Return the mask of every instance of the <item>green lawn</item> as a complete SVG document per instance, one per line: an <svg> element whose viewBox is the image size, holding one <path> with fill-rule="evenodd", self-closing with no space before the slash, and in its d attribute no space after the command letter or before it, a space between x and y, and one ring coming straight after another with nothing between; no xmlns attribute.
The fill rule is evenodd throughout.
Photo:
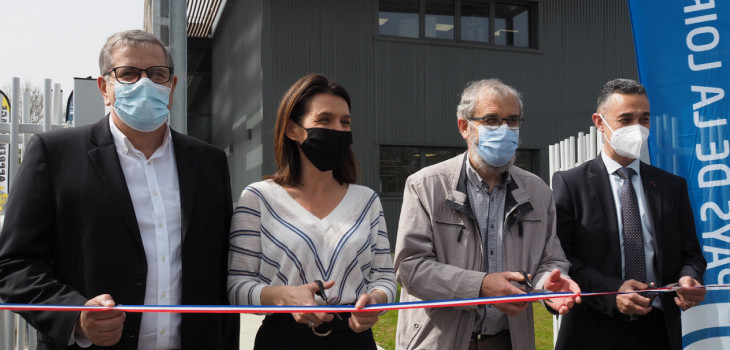
<svg viewBox="0 0 730 350"><path fill-rule="evenodd" d="M552 315L548 313L540 303L534 303L533 305L535 324L536 350L553 350L552 327ZM374 336L377 344L387 350L395 350L395 334L397 323L397 311L388 311L385 315L381 316L379 320L373 328ZM400 295L400 286L398 286L398 295Z"/></svg>

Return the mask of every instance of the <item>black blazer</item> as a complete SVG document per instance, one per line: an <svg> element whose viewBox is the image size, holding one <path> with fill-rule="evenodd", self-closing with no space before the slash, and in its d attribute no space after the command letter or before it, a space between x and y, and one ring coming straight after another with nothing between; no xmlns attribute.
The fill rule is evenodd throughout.
<svg viewBox="0 0 730 350"><path fill-rule="evenodd" d="M616 208L605 164L600 155L594 159L568 171L556 172L552 180L557 216L557 233L567 257L571 264L570 275L585 292L617 291L623 283L622 276L620 246ZM657 249L654 262L659 286L678 281L681 276L690 276L701 282L706 265L696 235L692 209L690 205L686 181L682 178L647 164L640 163L640 174ZM618 323L627 322L628 318L615 310L615 295L582 298L584 303L575 306L563 319L556 349L577 349L576 344L590 344L592 349L611 349L612 339L622 336L617 332ZM681 350L681 327L680 312L673 299L673 295L662 295L665 319L672 349Z"/></svg>
<svg viewBox="0 0 730 350"><path fill-rule="evenodd" d="M0 300L11 303L82 305L89 299L104 293L110 294L118 304L138 305L144 302L147 267L145 254L131 199L118 158L107 117L93 125L36 135L30 141L10 195L3 229L0 235ZM205 305L228 304L226 291L228 244L232 207L229 173L226 156L220 149L188 136L171 131L179 179L182 220L182 303L186 305ZM238 315L212 314L183 314L181 328L182 346L186 349L238 349ZM79 314L75 312L20 312L39 333L39 349L65 349ZM112 349L136 349L141 317L140 313L127 313L122 338Z"/></svg>

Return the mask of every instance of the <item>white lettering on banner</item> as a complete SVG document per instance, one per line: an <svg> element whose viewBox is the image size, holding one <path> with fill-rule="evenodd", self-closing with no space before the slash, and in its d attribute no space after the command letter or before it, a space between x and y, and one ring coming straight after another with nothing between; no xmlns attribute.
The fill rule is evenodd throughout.
<svg viewBox="0 0 730 350"><path fill-rule="evenodd" d="M704 188L720 186L724 186L730 184L730 169L727 165L723 164L709 164L701 168L698 174L698 182L700 188ZM709 173L711 175L709 180L705 180L705 175ZM717 179L720 175L724 175L724 179Z"/></svg>
<svg viewBox="0 0 730 350"><path fill-rule="evenodd" d="M718 275L718 283L723 283L727 284L730 283L730 278L729 278L726 280L724 279L727 277L730 277L730 269L723 269ZM728 281L726 282L722 282L725 281Z"/></svg>
<svg viewBox="0 0 730 350"><path fill-rule="evenodd" d="M703 154L701 144L696 144L696 152L697 158L701 161L705 161L718 160L726 158L730 153L730 142L727 140L723 140L723 147L724 151L721 153L717 153L716 144L715 142L710 142L709 147L710 145L710 154Z"/></svg>
<svg viewBox="0 0 730 350"><path fill-rule="evenodd" d="M692 98L693 121L698 133L705 135L719 135L719 137L703 137L695 146L695 158L704 163L697 173L698 186L707 194L704 198L713 198L710 194L713 188L730 185L730 168L724 160L730 157L730 140L723 139L727 134L723 128L728 124L728 117L716 114L727 111L724 89L720 87L691 85L690 89ZM684 41L689 51L687 56L688 68L693 72L701 72L695 80L707 82L709 70L723 67L721 55L716 51L721 39L717 12L714 0L691 0L692 5L684 7L684 13L688 15L683 21L688 30ZM706 279L711 280L716 278L720 282L730 280L730 249L726 248L730 241L730 201L727 202L727 207L723 208L714 201L710 200L702 204L699 212L701 221L707 223L701 236L703 241L703 250L708 258Z"/></svg>
<svg viewBox="0 0 730 350"><path fill-rule="evenodd" d="M691 92L700 93L700 101L693 104L693 117L695 126L702 128L707 127L719 126L727 124L727 120L721 117L717 119L708 121L700 121L700 115L698 109L705 107L714 103L720 101L724 98L724 91L722 88L701 86L695 86L691 86Z"/></svg>
<svg viewBox="0 0 730 350"><path fill-rule="evenodd" d="M707 221L708 219L707 215L707 211L710 210L714 211L719 218L723 220L730 220L730 211L727 213L723 213L719 205L713 202L707 202L702 205L700 210L701 216L701 221ZM728 201L728 205L730 208L730 201Z"/></svg>
<svg viewBox="0 0 730 350"><path fill-rule="evenodd" d="M730 249L721 248L712 246L704 246L703 249L705 252L709 252L712 258L707 263L707 271L712 269L723 265L730 264ZM721 259L719 258L722 253L725 257Z"/></svg>
<svg viewBox="0 0 730 350"><path fill-rule="evenodd" d="M708 51L713 49L718 45L720 38L718 30L714 27L710 26L705 26L692 29L686 36L686 45L691 51L696 53ZM693 71L698 71L719 68L723 66L721 61L697 63L694 53L688 55L688 62L689 68ZM714 0L704 3L699 0L695 0L695 5L688 6L684 7L684 13L688 13L710 9L714 9ZM707 14L685 19L685 25L690 25L718 20L716 14ZM703 43L700 39L706 38L708 33L711 39L709 42Z"/></svg>

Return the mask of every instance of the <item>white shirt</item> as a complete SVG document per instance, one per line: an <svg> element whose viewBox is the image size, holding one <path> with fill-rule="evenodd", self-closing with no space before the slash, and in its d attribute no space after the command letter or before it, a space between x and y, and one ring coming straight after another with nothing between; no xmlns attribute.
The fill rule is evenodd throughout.
<svg viewBox="0 0 730 350"><path fill-rule="evenodd" d="M127 138L114 124L110 117L110 126L117 152L134 208L147 260L147 273L144 305L177 305L181 304L182 274L181 243L181 212L178 176L175 157L169 127L164 135L162 144L147 160L142 152L136 149ZM181 322L181 313L143 313L138 341L139 350L154 349L170 349L181 348L180 328Z"/></svg>
<svg viewBox="0 0 730 350"><path fill-rule="evenodd" d="M642 282L658 282L654 264L655 246L654 236L651 234L653 227L647 205L640 174L640 161L636 159L626 167L633 169L635 173L631 178L633 187L636 194L641 222L646 264L646 273L647 281L639 281ZM601 152L601 156L608 172L618 219L618 231L620 244L622 271L622 276L625 276L625 263L623 238L620 189L624 180L615 172L622 167L619 163L608 157L605 152ZM660 298L655 299L656 304Z"/></svg>

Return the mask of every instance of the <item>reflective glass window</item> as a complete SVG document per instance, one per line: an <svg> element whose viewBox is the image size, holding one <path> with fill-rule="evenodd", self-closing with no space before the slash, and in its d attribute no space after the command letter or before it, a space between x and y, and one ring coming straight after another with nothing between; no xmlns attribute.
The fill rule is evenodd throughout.
<svg viewBox="0 0 730 350"><path fill-rule="evenodd" d="M461 3L461 39L467 41L472 41L488 43L490 38L489 31L489 4L482 1L475 1L463 0Z"/></svg>
<svg viewBox="0 0 730 350"><path fill-rule="evenodd" d="M454 39L455 35L454 25L455 7L453 0L425 0L425 36L429 38L448 39Z"/></svg>
<svg viewBox="0 0 730 350"><path fill-rule="evenodd" d="M402 37L415 38L419 38L419 26L420 0L414 0L400 1L398 0L380 0L379 5L379 15L378 22L380 35Z"/></svg>
<svg viewBox="0 0 730 350"><path fill-rule="evenodd" d="M529 7L525 6L497 3L495 6L495 24L494 43L498 45L504 45L518 47L530 47L529 19Z"/></svg>

